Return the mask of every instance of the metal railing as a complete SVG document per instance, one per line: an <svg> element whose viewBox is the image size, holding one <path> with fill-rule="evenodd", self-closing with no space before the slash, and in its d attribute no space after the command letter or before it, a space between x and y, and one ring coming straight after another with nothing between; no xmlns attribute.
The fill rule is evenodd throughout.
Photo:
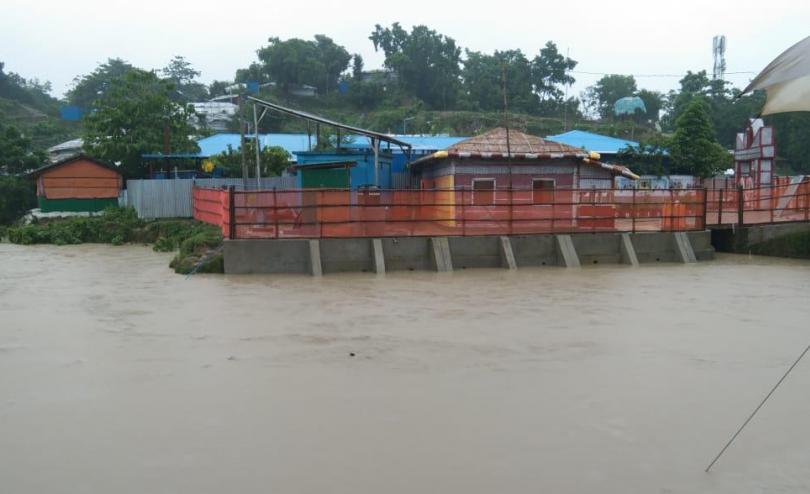
<svg viewBox="0 0 810 494"><path fill-rule="evenodd" d="M229 189L198 189L194 191L194 217L221 227L228 238L321 238L509 235L559 233L670 231L702 230L706 227L707 195L705 189L639 190L589 189L519 189L515 188L477 189L464 188L419 190L345 190L323 189L244 191Z"/></svg>
<svg viewBox="0 0 810 494"><path fill-rule="evenodd" d="M728 225L733 224L742 226L747 225L810 221L810 179L797 183L786 183L755 188L744 188L740 186L734 189L724 188L707 190L707 225Z"/></svg>

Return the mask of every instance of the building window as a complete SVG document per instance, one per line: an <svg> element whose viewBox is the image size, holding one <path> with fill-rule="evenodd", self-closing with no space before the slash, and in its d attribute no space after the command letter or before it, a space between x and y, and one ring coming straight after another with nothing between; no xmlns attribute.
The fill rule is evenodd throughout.
<svg viewBox="0 0 810 494"><path fill-rule="evenodd" d="M552 204L554 199L554 195L555 181L552 179L533 179L533 204Z"/></svg>
<svg viewBox="0 0 810 494"><path fill-rule="evenodd" d="M473 193L472 204L477 206L486 205L493 205L495 202L495 179L491 178L486 178L484 179L473 179L472 184Z"/></svg>

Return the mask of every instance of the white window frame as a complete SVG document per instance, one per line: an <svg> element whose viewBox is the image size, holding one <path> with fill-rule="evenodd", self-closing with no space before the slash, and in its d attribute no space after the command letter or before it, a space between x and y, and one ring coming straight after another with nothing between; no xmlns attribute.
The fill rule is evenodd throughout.
<svg viewBox="0 0 810 494"><path fill-rule="evenodd" d="M473 206L477 205L475 202L475 184L478 182L492 182L492 187L491 191L493 199L491 204L486 205L496 205L496 188L497 182L494 177L485 178L481 177L479 178L473 178L471 182L472 195L471 204ZM488 191L490 189L485 189Z"/></svg>

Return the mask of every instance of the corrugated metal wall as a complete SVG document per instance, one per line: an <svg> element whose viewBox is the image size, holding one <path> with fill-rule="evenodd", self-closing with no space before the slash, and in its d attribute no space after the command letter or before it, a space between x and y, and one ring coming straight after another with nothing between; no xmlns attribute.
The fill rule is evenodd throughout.
<svg viewBox="0 0 810 494"><path fill-rule="evenodd" d="M194 183L199 187L215 187L232 186L241 187L242 183L242 178L231 178L227 179L188 179L154 180L127 180L126 205L135 208L140 218L163 218L192 217L192 190ZM271 177L261 179L261 189L292 189L296 186L295 177ZM249 186L255 188L256 183L255 179L251 179Z"/></svg>

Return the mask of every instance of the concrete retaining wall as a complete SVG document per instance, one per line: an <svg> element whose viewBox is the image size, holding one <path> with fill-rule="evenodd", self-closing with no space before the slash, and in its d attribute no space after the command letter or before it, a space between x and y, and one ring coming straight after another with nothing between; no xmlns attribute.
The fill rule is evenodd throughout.
<svg viewBox="0 0 810 494"><path fill-rule="evenodd" d="M741 253L748 253L758 244L783 237L792 234L810 231L810 223L785 223L783 224L755 225L742 227L732 226L718 227L713 229L711 233L711 240L714 247L719 251ZM769 255L764 252L759 252L760 255ZM777 252L772 255L779 255Z"/></svg>
<svg viewBox="0 0 810 494"><path fill-rule="evenodd" d="M378 272L412 270L443 271L473 268L519 268L529 266L563 266L574 267L598 264L625 264L665 262L689 262L695 259L702 261L714 258L710 232L703 231L682 236L679 244L673 233L650 233L628 234L610 233L583 234L566 236L545 235L460 237L440 238L414 237L371 239L273 240L229 240L224 243L225 272L232 274L259 273L297 273ZM379 249L375 257L375 242Z"/></svg>

